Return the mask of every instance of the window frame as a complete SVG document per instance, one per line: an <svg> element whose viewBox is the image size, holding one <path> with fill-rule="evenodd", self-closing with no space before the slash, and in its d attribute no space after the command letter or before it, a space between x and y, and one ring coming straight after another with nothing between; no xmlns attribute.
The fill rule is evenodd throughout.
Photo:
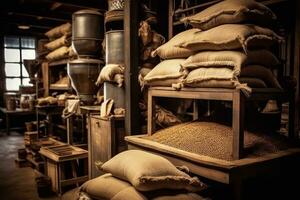
<svg viewBox="0 0 300 200"><path fill-rule="evenodd" d="M22 54L22 50L34 50L35 52L35 58L37 54L36 50L37 48L37 40L35 37L25 36L8 35L4 35L2 39L3 39L3 47L2 45L3 51L3 70L4 74L3 79L4 77L5 86L4 88L5 92L17 92L20 90L9 90L7 89L6 80L16 78L20 80L21 85L25 84L23 83L24 79L28 79L30 77L28 76L23 75L23 71L22 69L24 64L23 61ZM15 49L19 51L20 61L18 62L6 61L5 56L5 50L7 49ZM18 76L8 76L7 77L5 68L6 64L17 64L19 65L19 69L20 75ZM18 47L8 46L5 45L5 40L6 36L8 38L17 38L18 40ZM26 47L22 47L22 39L27 39L25 38L34 39L34 48Z"/></svg>

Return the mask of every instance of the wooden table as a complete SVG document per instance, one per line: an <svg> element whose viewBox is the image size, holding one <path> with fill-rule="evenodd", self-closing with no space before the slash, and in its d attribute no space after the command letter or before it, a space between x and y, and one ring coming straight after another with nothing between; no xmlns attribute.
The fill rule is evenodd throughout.
<svg viewBox="0 0 300 200"><path fill-rule="evenodd" d="M6 132L8 136L10 132L10 122L11 118L18 116L30 115L34 115L35 114L35 110L23 109L18 108L15 110L7 110L6 108L0 107L0 111L5 115L6 127Z"/></svg>

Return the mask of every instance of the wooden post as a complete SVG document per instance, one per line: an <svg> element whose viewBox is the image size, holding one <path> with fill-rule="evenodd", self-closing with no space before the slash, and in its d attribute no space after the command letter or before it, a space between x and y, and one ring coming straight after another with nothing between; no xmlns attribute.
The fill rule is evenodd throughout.
<svg viewBox="0 0 300 200"><path fill-rule="evenodd" d="M198 120L199 116L199 110L198 103L197 99L193 99L193 120Z"/></svg>
<svg viewBox="0 0 300 200"><path fill-rule="evenodd" d="M42 72L43 82L44 94L45 98L47 96L49 96L49 66L48 62L43 62L42 65Z"/></svg>
<svg viewBox="0 0 300 200"><path fill-rule="evenodd" d="M0 62L1 60L0 67L0 105L4 107L5 107L4 95L6 88L5 73L4 68L5 70L4 65L4 49L5 48L0 48ZM0 43L1 47L4 47L4 37L1 33L0 38L1 36L0 41Z"/></svg>
<svg viewBox="0 0 300 200"><path fill-rule="evenodd" d="M150 90L148 90L148 97L147 114L147 134L150 135L155 131L155 99L152 94L152 91Z"/></svg>
<svg viewBox="0 0 300 200"><path fill-rule="evenodd" d="M72 145L73 143L73 116L72 116L68 118L67 119L67 143Z"/></svg>
<svg viewBox="0 0 300 200"><path fill-rule="evenodd" d="M295 15L296 15L295 24L295 36L294 63L294 69L293 73L295 78L296 78L297 83L296 88L294 99L294 107L290 108L295 110L294 111L292 114L295 116L292 118L294 120L294 124L292 124L292 125L294 129L292 134L294 135L293 137L299 138L299 126L300 116L299 118L300 112L299 113L300 105L299 107L300 101L300 69L299 71L300 65L300 13L298 12L300 8L300 2L298 1L296 1L296 9L294 9Z"/></svg>
<svg viewBox="0 0 300 200"><path fill-rule="evenodd" d="M141 130L140 129L140 114L138 105L139 101L139 97L140 89L138 81L139 46L138 41L138 26L139 22L138 13L140 2L140 0L126 0L125 2L124 13L126 13L124 16L124 34L125 62L125 111L125 133L128 135L135 134L139 134Z"/></svg>
<svg viewBox="0 0 300 200"><path fill-rule="evenodd" d="M170 40L173 36L173 17L174 9L173 11L174 7L174 2L173 0L169 0L168 15L168 39Z"/></svg>
<svg viewBox="0 0 300 200"><path fill-rule="evenodd" d="M241 158L243 153L244 139L244 97L241 93L240 90L236 90L233 94L233 103L232 120L233 136L232 149L232 153L233 159L239 159Z"/></svg>

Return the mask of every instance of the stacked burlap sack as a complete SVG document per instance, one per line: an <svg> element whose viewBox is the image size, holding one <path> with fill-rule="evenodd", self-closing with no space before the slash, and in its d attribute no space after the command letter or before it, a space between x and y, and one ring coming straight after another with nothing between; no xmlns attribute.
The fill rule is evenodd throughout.
<svg viewBox="0 0 300 200"><path fill-rule="evenodd" d="M45 35L49 38L49 42L45 44L45 48L46 48L50 51L46 56L47 61L52 61L75 56L75 54L71 47L71 38L72 28L70 23L66 23L52 29L45 33Z"/></svg>
<svg viewBox="0 0 300 200"><path fill-rule="evenodd" d="M160 34L159 34L154 30L152 30L150 23L146 20L142 22L141 20L138 34L140 42L140 60L139 67L140 65L139 76L139 81L142 85L143 81L143 77L155 67L160 61L159 57L157 56L151 56L151 52L158 48L160 46L165 43L165 38ZM143 84L142 87L143 89Z"/></svg>
<svg viewBox="0 0 300 200"><path fill-rule="evenodd" d="M247 93L251 92L251 87L258 88L263 87L280 88L280 85L273 74L272 69L277 67L280 63L270 50L275 45L284 40L272 30L266 27L273 22L276 18L275 14L268 8L262 4L251 0L225 0L210 7L192 16L186 17L182 19L183 22L192 26L192 28L176 35L169 41L152 52L152 57L157 55L163 60L152 70L144 77L144 84L152 86L172 86L177 88L186 87L197 87L240 88Z"/></svg>
<svg viewBox="0 0 300 200"><path fill-rule="evenodd" d="M205 198L196 193L202 191L208 187L196 177L191 177L188 173L188 168L186 167L177 168L167 160L164 158L147 152L136 150L128 150L117 155L105 163L99 169L107 174L93 179L86 182L78 189L65 194L62 198L64 200L92 199L99 200L105 199L118 200L183 200L203 200Z"/></svg>

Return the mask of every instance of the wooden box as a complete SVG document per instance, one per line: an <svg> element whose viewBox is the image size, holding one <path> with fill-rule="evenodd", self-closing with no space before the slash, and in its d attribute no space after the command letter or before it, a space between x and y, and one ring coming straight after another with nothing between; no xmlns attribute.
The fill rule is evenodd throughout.
<svg viewBox="0 0 300 200"><path fill-rule="evenodd" d="M124 116L111 116L106 118L102 118L98 115L91 115L90 118L91 125L89 127L90 129L88 138L89 158L89 179L94 178L101 175L101 171L98 170L94 162L103 163L108 160L118 153L126 149L126 144L124 139L125 135L124 124Z"/></svg>
<svg viewBox="0 0 300 200"><path fill-rule="evenodd" d="M24 133L24 142L25 146L29 146L38 140L38 132L36 131L28 131Z"/></svg>

